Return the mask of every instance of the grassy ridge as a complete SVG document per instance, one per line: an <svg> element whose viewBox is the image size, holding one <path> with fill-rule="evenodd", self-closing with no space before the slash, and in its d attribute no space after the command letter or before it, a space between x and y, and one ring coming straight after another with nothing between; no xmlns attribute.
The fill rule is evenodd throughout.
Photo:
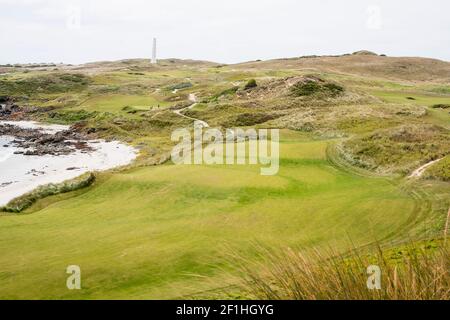
<svg viewBox="0 0 450 320"><path fill-rule="evenodd" d="M12 200L4 207L0 209L0 211L8 212L13 213L19 213L29 208L39 200L47 197L59 194L66 193L78 190L89 186L93 184L95 180L95 175L91 173L87 173L79 177L59 184L50 184L39 187L33 191L22 196Z"/></svg>

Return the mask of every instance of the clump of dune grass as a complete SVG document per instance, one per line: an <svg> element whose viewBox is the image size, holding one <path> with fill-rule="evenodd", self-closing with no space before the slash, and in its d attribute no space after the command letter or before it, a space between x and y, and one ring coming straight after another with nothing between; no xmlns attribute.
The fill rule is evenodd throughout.
<svg viewBox="0 0 450 320"><path fill-rule="evenodd" d="M328 82L318 77L314 76L310 76L305 78L298 82L291 88L291 92L293 96L297 97L312 96L333 97L334 98L340 95L345 91L343 87L334 83Z"/></svg>
<svg viewBox="0 0 450 320"><path fill-rule="evenodd" d="M95 175L92 173L86 173L74 179L63 182L59 184L50 184L39 187L33 191L22 196L12 200L4 207L0 209L0 211L12 213L19 213L27 209L39 200L50 196L75 191L89 186L93 184L95 180Z"/></svg>
<svg viewBox="0 0 450 320"><path fill-rule="evenodd" d="M313 251L303 252L290 249L282 252L275 252L265 249L259 250L263 259L256 263L248 263L241 261L241 270L246 275L241 288L253 299L274 300L446 300L450 299L450 278L449 273L450 261L448 246L444 245L432 251L410 245L403 250L396 250L395 259L391 254L384 252L378 245L376 254L370 254L359 252L353 252L347 255L339 255L332 251ZM371 275L368 271L371 266L379 267L381 271L381 288L369 289L368 282Z"/></svg>

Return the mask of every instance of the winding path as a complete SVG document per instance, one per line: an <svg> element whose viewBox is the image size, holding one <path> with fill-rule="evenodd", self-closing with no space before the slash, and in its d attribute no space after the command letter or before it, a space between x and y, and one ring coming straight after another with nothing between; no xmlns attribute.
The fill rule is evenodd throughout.
<svg viewBox="0 0 450 320"><path fill-rule="evenodd" d="M198 123L203 127L208 128L209 126L208 122L184 115L183 112L186 110L192 109L198 104L196 95L194 94L190 94L189 97L189 101L193 103L189 106L185 108L177 110L172 111L179 116L192 120Z"/></svg>
<svg viewBox="0 0 450 320"><path fill-rule="evenodd" d="M437 163L441 161L444 158L440 158L440 159L435 160L428 163L422 166L413 172L408 178L420 178L425 172L428 168Z"/></svg>

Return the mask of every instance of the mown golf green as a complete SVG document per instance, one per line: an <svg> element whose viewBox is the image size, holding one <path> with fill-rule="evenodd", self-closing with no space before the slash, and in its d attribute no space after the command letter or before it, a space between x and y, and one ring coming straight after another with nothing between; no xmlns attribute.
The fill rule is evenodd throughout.
<svg viewBox="0 0 450 320"><path fill-rule="evenodd" d="M154 107L168 106L167 102L158 101L158 100L150 96L126 95L106 95L104 96L100 96L86 100L80 107L87 110L93 110L103 112L118 112L123 110L123 108L130 107L136 109L148 110Z"/></svg>
<svg viewBox="0 0 450 320"><path fill-rule="evenodd" d="M397 103L404 104L409 103L424 106L430 106L442 103L442 104L449 103L450 100L448 96L444 95L432 94L427 94L417 93L413 91L412 92L390 91L376 91L372 93L378 97L390 103Z"/></svg>
<svg viewBox="0 0 450 320"><path fill-rule="evenodd" d="M211 289L219 289L229 284L232 266L226 255L233 251L253 259L256 242L273 247L301 246L305 247L332 246L343 250L350 247L350 241L359 246L378 240L404 236L405 226L415 221L418 205L414 199L389 179L364 177L341 170L330 163L326 156L328 147L332 141L310 139L306 135L290 131L281 131L281 162L279 175L270 177L260 175L259 166L181 166L169 165L141 168L101 175L95 185L86 190L42 200L28 214L0 217L0 294L0 298L51 299L125 298L152 299L192 297ZM82 291L69 291L66 287L66 268L70 265L79 265L82 271Z"/></svg>

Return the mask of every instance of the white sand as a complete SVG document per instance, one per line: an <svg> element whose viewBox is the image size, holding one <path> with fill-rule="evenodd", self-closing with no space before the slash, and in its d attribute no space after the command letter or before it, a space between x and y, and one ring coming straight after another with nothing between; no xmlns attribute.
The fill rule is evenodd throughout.
<svg viewBox="0 0 450 320"><path fill-rule="evenodd" d="M39 186L51 183L60 183L66 180L75 178L87 172L99 171L103 171L126 165L132 162L137 157L137 151L133 148L116 141L108 142L102 140L96 141L89 141L88 144L95 150L89 153L78 151L69 155L59 156L26 156L19 154L13 154L20 149L11 146L3 147L8 144L15 138L6 136L0 136L0 206L4 206L10 201L15 198L31 191ZM46 132L55 133L68 128L64 126L42 125L33 122L10 122L8 123L22 127L41 129Z"/></svg>

